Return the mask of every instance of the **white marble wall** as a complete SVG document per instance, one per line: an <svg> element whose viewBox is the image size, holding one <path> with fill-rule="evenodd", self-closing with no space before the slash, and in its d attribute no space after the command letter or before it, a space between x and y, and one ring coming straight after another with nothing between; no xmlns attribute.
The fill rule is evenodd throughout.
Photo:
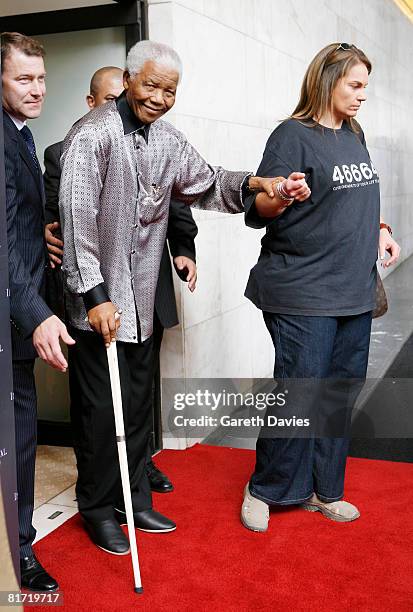
<svg viewBox="0 0 413 612"><path fill-rule="evenodd" d="M320 48L334 41L345 41L361 47L373 61L373 69L368 90L369 99L360 116L372 157L381 175L383 214L403 246L403 259L413 252L413 227L410 200L413 190L408 178L413 166L413 123L410 116L410 104L413 94L413 26L390 0L210 0L189 0L165 1L149 0L150 38L170 44L180 53L184 64L184 75L175 108L170 118L189 138L209 162L233 169L257 169L267 137L277 122L293 110L306 66ZM194 212L200 229L197 241L199 274L198 288L193 296L177 283L178 300L181 307L181 327L167 332L162 357L163 376L210 377L262 377L270 375L272 368L272 348L260 314L242 295L248 274L258 255L261 232L243 227L243 217Z"/></svg>

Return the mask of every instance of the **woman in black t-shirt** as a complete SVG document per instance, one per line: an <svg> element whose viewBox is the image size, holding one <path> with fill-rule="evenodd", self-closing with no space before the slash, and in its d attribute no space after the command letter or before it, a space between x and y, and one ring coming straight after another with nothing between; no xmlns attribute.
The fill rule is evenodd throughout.
<svg viewBox="0 0 413 612"><path fill-rule="evenodd" d="M372 313L375 303L377 248L383 261L387 250L391 257L383 264L386 268L397 261L400 250L380 216L379 178L370 158L361 129L355 120L358 109L366 98L365 89L371 69L370 62L364 53L353 45L336 43L323 48L315 57L306 72L298 105L290 119L279 125L270 136L257 175L262 176L288 176L296 167L304 173L312 195L302 202L293 201L277 218L264 218L254 195L246 203L246 224L255 227L267 227L258 262L251 272L245 294L262 311L275 348L274 377L278 380L286 402L285 408L268 408L265 423L257 443L256 468L245 489L241 520L248 529L264 532L268 527L269 505L301 504L307 510L320 511L329 519L345 522L360 517L355 505L342 501L345 468L349 442L348 433L352 408L366 379Z"/></svg>

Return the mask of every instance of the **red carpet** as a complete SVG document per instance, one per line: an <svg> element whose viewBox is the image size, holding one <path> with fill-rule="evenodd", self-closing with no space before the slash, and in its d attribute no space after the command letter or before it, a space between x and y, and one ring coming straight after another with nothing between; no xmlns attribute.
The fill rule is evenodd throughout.
<svg viewBox="0 0 413 612"><path fill-rule="evenodd" d="M173 480L176 490L171 494L155 494L155 508L176 520L179 528L171 534L147 534L137 531L144 595L134 595L130 556L118 557L106 554L91 544L77 515L39 543L36 548L39 558L58 580L64 595L64 610L122 611L128 609L153 611L285 611L390 612L413 611L413 464L349 458L346 485L346 498L358 505L362 517L353 523L343 524L331 522L319 513L309 513L293 507L272 512L269 531L265 534L251 533L240 524L239 514L243 488L252 470L255 454L250 451L198 445L186 451L163 451L155 461Z"/></svg>

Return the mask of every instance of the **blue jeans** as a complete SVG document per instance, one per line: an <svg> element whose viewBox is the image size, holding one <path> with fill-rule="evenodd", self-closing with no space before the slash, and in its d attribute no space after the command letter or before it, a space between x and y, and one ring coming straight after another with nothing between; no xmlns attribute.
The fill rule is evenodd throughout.
<svg viewBox="0 0 413 612"><path fill-rule="evenodd" d="M340 317L323 317L277 314L264 312L264 319L272 338L275 350L274 379L355 379L364 383L367 369L372 315L369 311L359 315ZM255 470L250 480L250 491L253 496L269 504L297 504L309 499L314 491L320 499L326 502L337 501L343 497L344 478L349 442L349 438L266 438L261 436L257 440ZM363 384L357 384L350 389L350 402L346 404L347 418L351 419L351 411Z"/></svg>

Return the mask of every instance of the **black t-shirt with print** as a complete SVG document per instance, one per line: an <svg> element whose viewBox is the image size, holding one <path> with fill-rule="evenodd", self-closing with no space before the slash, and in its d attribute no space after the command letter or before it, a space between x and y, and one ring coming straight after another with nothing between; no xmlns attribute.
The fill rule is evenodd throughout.
<svg viewBox="0 0 413 612"><path fill-rule="evenodd" d="M335 316L354 315L372 310L375 306L376 264L379 235L380 209L379 179L370 159L362 132L355 134L345 122L341 129L335 130L316 125L315 127L290 119L279 125L269 137L257 176L287 176L294 171L304 172L312 193L309 199L303 202L294 202L284 213L274 220L260 218L255 208L255 196L250 196L245 203L246 212L245 221L251 227L267 227L258 262L251 271L245 294L260 310L277 313L322 316Z"/></svg>

